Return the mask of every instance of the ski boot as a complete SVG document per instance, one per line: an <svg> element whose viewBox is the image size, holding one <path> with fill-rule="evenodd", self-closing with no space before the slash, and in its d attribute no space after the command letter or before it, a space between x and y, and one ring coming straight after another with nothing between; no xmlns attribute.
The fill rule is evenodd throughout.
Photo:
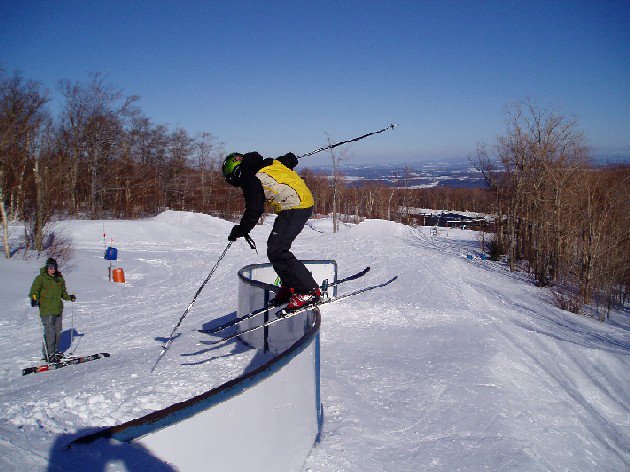
<svg viewBox="0 0 630 472"><path fill-rule="evenodd" d="M279 287L274 298L269 301L269 305L274 307L278 307L290 301L292 294L292 289L283 285Z"/></svg>
<svg viewBox="0 0 630 472"><path fill-rule="evenodd" d="M297 293L292 289L293 294L285 310L288 313L308 306L313 305L320 301L321 297L321 291L318 287L305 294L301 294Z"/></svg>

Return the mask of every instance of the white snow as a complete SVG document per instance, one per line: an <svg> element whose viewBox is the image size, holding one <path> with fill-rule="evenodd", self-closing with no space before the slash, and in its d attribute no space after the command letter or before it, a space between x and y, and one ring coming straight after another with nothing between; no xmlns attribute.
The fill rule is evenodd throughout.
<svg viewBox="0 0 630 472"><path fill-rule="evenodd" d="M395 284L322 309L321 379L325 421L321 438L304 465L303 471L443 471L524 470L618 471L630 469L630 324L627 311L614 313L607 324L559 310L552 305L547 291L533 286L524 274L511 274L502 264L465 256L479 254L476 233L452 229L447 235L429 236L429 228L415 228L373 219L332 234L330 219L316 219L299 236L293 248L302 259L337 259L340 278L370 265L372 270L362 279L343 285L341 292L399 275ZM168 211L155 218L133 221L68 221L59 223L76 247L75 269L64 273L69 290L78 296L75 304L65 303L63 348L80 355L108 351L112 357L54 371L21 377L21 370L40 354L41 334L35 309L31 308L26 295L44 259L0 259L0 348L0 471L85 470L172 470L139 447L106 440L68 452L62 448L71 440L104 426L119 424L207 391L266 361L265 356L235 341L208 353L195 344L205 335L195 331L213 320L231 315L237 307L236 272L245 264L266 262L265 243L273 218L251 232L259 247L257 255L242 239L233 245L181 325L181 332L153 375L150 371L167 337L225 247L232 223L206 215ZM108 282L102 227L119 251L115 266L124 268L127 284ZM247 449L235 439L235 454ZM70 348L70 326L76 329Z"/></svg>

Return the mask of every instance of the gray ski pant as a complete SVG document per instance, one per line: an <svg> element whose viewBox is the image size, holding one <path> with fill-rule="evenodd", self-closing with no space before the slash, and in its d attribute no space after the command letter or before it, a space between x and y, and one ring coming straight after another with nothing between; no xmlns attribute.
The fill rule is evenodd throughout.
<svg viewBox="0 0 630 472"><path fill-rule="evenodd" d="M61 338L62 328L62 315L47 315L45 316L40 316L41 322L43 327L44 339L44 343L42 347L42 351L43 357L47 355L52 356L57 350Z"/></svg>

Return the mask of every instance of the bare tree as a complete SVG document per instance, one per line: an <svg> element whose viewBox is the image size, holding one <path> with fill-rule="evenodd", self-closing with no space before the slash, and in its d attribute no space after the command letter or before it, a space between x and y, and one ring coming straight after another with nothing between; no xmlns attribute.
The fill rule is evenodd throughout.
<svg viewBox="0 0 630 472"><path fill-rule="evenodd" d="M2 219L2 224L3 234L2 238L3 244L3 248L5 255L7 259L11 257L11 254L9 244L9 240L8 219L5 207L4 200L3 182L4 180L4 169L0 167L0 215Z"/></svg>
<svg viewBox="0 0 630 472"><path fill-rule="evenodd" d="M589 148L585 145L583 135L576 128L576 123L550 110L541 110L530 100L514 103L506 109L506 135L498 137L495 160L491 158L483 144L478 145L477 165L496 192L500 209L505 208L505 232L502 219L497 236L498 241L507 240L507 252L510 269L515 270L518 259L527 258L533 267L538 283L544 285L557 278L561 258L563 233L567 185L586 162Z"/></svg>
<svg viewBox="0 0 630 472"><path fill-rule="evenodd" d="M209 174L214 171L217 165L219 157L220 144L213 135L207 132L201 132L195 138L195 142L194 157L199 174L201 197L201 205L202 211L207 211L212 194L211 180L209 178Z"/></svg>
<svg viewBox="0 0 630 472"><path fill-rule="evenodd" d="M10 257L8 241L8 220L5 189L9 190L10 196L12 217L15 218L17 214L23 215L24 195L27 164L33 159L33 143L46 117L46 113L44 107L48 100L47 94L37 82L24 80L20 74L16 73L11 77L0 76L0 202L3 231L3 246L6 258Z"/></svg>
<svg viewBox="0 0 630 472"><path fill-rule="evenodd" d="M61 127L67 147L72 157L72 164L69 174L69 186L72 191L71 201L74 213L78 210L77 192L80 172L84 176L89 188L87 195L87 206L92 216L96 215L100 196L103 190L104 165L119 151L126 119L130 119L139 112L133 104L138 100L138 96L125 96L122 92L106 82L102 74L96 73L91 75L89 83L85 85L62 80L59 87L66 101Z"/></svg>
<svg viewBox="0 0 630 472"><path fill-rule="evenodd" d="M332 166L332 204L333 226L333 232L337 232L339 229L339 219L340 197L343 184L343 176L340 169L341 163L349 158L349 148L345 145L340 147L332 148L334 142L328 134L326 134L329 147L328 152L330 154Z"/></svg>
<svg viewBox="0 0 630 472"><path fill-rule="evenodd" d="M33 144L33 172L35 187L35 210L33 228L32 234L34 239L34 249L39 252L43 251L44 228L49 216L45 199L48 169L45 165L41 166L44 161L46 152L49 150L50 136L48 130L40 135L37 144Z"/></svg>

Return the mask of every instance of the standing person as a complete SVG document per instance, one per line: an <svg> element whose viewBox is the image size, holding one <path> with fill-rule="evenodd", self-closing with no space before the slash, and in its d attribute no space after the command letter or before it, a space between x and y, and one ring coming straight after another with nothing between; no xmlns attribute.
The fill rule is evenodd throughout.
<svg viewBox="0 0 630 472"><path fill-rule="evenodd" d="M52 362L60 360L64 355L58 349L62 328L63 300L75 302L76 298L74 294L68 295L66 288L65 281L62 275L58 270L58 265L55 259L50 258L46 261L46 265L40 269L40 273L34 280L29 293L32 307L39 307L40 320L44 329L43 357L48 362Z"/></svg>
<svg viewBox="0 0 630 472"><path fill-rule="evenodd" d="M288 302L286 310L290 311L318 302L321 296L319 287L306 267L294 255L290 250L292 243L301 231L312 214L314 201L311 193L305 183L293 169L298 164L298 159L292 152L276 159L264 158L255 151L244 154L232 153L225 158L222 168L223 174L230 185L242 188L245 205L245 210L239 223L232 228L227 240L232 241L248 235L264 212L264 201L270 202L278 216L275 221L267 243L267 255L281 281L281 286L271 303L277 306Z"/></svg>

